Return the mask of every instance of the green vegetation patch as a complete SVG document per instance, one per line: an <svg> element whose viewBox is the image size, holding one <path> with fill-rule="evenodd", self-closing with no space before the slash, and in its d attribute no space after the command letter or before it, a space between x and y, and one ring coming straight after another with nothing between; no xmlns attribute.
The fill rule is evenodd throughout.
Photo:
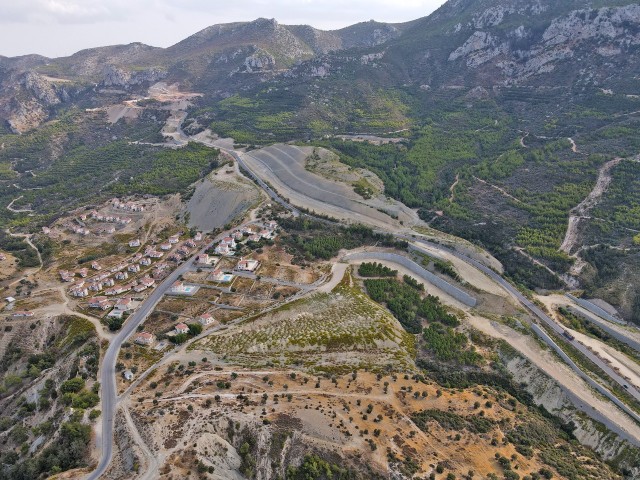
<svg viewBox="0 0 640 480"><path fill-rule="evenodd" d="M398 272L397 270L394 270L377 262L364 262L359 266L358 271L358 275L365 277L393 277L397 276Z"/></svg>
<svg viewBox="0 0 640 480"><path fill-rule="evenodd" d="M342 282L330 294L317 294L307 300L295 302L290 308L282 309L260 316L233 329L213 334L197 343L194 348L209 350L244 364L263 364L268 361L284 365L299 364L313 370L336 369L346 365L351 370L361 368L382 368L388 363L400 368L411 368L415 347L414 339L398 327L392 316L369 298L358 287L351 285L351 275L347 274ZM325 363L324 354L331 354L331 362ZM346 356L336 355L341 352L350 352Z"/></svg>
<svg viewBox="0 0 640 480"><path fill-rule="evenodd" d="M416 334L422 332L422 321L437 322L454 327L459 325L459 321L455 315L450 314L436 296L428 295L423 298L414 285L393 279L366 279L364 283L367 292L374 301L385 304L405 329L410 333Z"/></svg>
<svg viewBox="0 0 640 480"><path fill-rule="evenodd" d="M465 429L472 433L485 434L491 432L496 426L496 422L483 416L475 415L464 416L451 412L434 409L427 409L413 414L412 419L417 426L425 432L429 432L428 424L431 422L437 422L443 429L447 430L460 431Z"/></svg>

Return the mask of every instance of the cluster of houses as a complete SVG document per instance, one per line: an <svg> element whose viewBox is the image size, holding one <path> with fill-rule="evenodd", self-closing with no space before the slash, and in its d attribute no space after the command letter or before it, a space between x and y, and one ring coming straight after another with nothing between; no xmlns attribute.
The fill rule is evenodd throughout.
<svg viewBox="0 0 640 480"><path fill-rule="evenodd" d="M222 239L215 248L214 252L219 255L225 256L229 256L233 255L237 246L237 242L245 241L248 242L258 242L263 239L272 239L276 237L277 222L273 221L270 221L262 228L256 225L248 225L239 230L234 231L231 235Z"/></svg>
<svg viewBox="0 0 640 480"><path fill-rule="evenodd" d="M132 222L132 219L128 217L122 217L106 214L102 214L95 210L90 212L90 217L95 220L102 222L112 222L123 225L126 225ZM84 220L82 215L79 219Z"/></svg>
<svg viewBox="0 0 640 480"><path fill-rule="evenodd" d="M134 202L129 201L125 202L122 201L117 198L111 199L111 204L112 208L126 211L137 212L144 212L144 206Z"/></svg>
<svg viewBox="0 0 640 480"><path fill-rule="evenodd" d="M153 344L155 340L155 335L145 331L135 334L133 341L138 345L149 346ZM209 313L204 313L195 318L198 323L204 327L216 324L217 322L215 318ZM190 330L188 324L181 322L174 326L174 328L166 335L172 336L180 334L188 334Z"/></svg>

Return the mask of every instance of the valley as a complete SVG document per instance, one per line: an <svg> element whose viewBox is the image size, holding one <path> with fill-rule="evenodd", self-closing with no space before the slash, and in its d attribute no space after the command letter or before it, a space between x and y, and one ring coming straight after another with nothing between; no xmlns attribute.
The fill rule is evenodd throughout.
<svg viewBox="0 0 640 480"><path fill-rule="evenodd" d="M42 479L389 479L634 479L640 477L640 143L638 139L640 6L629 0L549 2L451 0L427 17L400 24L366 22L330 32L265 19L211 26L166 49L133 44L83 50L64 58L0 58L0 480Z"/></svg>

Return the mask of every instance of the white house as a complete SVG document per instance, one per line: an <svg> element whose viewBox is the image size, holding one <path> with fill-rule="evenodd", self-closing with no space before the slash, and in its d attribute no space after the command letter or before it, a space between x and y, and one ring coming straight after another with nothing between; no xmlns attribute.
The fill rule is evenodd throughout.
<svg viewBox="0 0 640 480"><path fill-rule="evenodd" d="M98 309L105 310L111 307L111 303L106 296L99 296L91 299L88 304L89 308L93 308Z"/></svg>
<svg viewBox="0 0 640 480"><path fill-rule="evenodd" d="M128 266L127 270L132 273L136 273L140 272L140 266L137 264L132 264Z"/></svg>
<svg viewBox="0 0 640 480"><path fill-rule="evenodd" d="M120 271L115 274L115 278L118 280L124 280L128 279L128 273L125 271Z"/></svg>
<svg viewBox="0 0 640 480"><path fill-rule="evenodd" d="M215 253L219 255L228 255L232 252L231 251L228 245L224 245L220 244L215 247Z"/></svg>
<svg viewBox="0 0 640 480"><path fill-rule="evenodd" d="M138 239L132 239L134 240L130 240L128 245L133 248L134 247L138 247L141 245L141 241Z"/></svg>
<svg viewBox="0 0 640 480"><path fill-rule="evenodd" d="M74 287L70 292L70 294L74 297L78 297L80 298L89 296L89 293L88 288L84 287Z"/></svg>
<svg viewBox="0 0 640 480"><path fill-rule="evenodd" d="M197 318L198 321L201 325L206 326L211 324L215 322L215 320L213 316L209 313L204 313Z"/></svg>
<svg viewBox="0 0 640 480"><path fill-rule="evenodd" d="M175 333L178 334L185 334L189 333L189 326L184 323L180 323L175 326Z"/></svg>
<svg viewBox="0 0 640 480"><path fill-rule="evenodd" d="M204 253L197 256L195 262L200 265L209 265L211 259L208 254Z"/></svg>
<svg viewBox="0 0 640 480"><path fill-rule="evenodd" d="M181 281L175 281L171 288L171 292L174 293L179 294L183 294L188 292L187 286Z"/></svg>
<svg viewBox="0 0 640 480"><path fill-rule="evenodd" d="M164 251L167 251L171 249L172 248L172 244L168 242L167 242L160 244L160 249Z"/></svg>
<svg viewBox="0 0 640 480"><path fill-rule="evenodd" d="M194 240L197 242L201 241L203 237L202 232L197 232L194 237Z"/></svg>
<svg viewBox="0 0 640 480"><path fill-rule="evenodd" d="M134 378L134 375L132 371L130 370L126 370L123 372L123 376L125 380L130 381Z"/></svg>
<svg viewBox="0 0 640 480"><path fill-rule="evenodd" d="M212 281L218 282L229 281L234 277L232 275L228 275L223 272L223 271L219 269L215 269L208 278Z"/></svg>
<svg viewBox="0 0 640 480"><path fill-rule="evenodd" d="M133 302L131 298L122 298L117 301L117 302L115 306L115 309L122 311L128 311L132 309L133 307Z"/></svg>
<svg viewBox="0 0 640 480"><path fill-rule="evenodd" d="M260 263L256 260L251 259L247 260L243 260L241 259L236 266L236 270L254 272L258 267Z"/></svg>
<svg viewBox="0 0 640 480"><path fill-rule="evenodd" d="M225 237L221 240L220 245L226 245L230 248L236 248L236 243L233 237Z"/></svg>
<svg viewBox="0 0 640 480"><path fill-rule="evenodd" d="M154 337L151 333L145 332L141 332L136 335L134 339L134 343L142 345L150 345L153 343Z"/></svg>
<svg viewBox="0 0 640 480"><path fill-rule="evenodd" d="M177 244L179 241L179 236L177 235L171 235L173 236L169 237L168 242L171 244Z"/></svg>

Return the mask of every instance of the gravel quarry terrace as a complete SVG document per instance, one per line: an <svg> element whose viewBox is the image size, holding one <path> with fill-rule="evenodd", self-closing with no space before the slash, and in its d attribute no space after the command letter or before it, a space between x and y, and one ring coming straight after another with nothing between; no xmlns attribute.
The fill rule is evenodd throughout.
<svg viewBox="0 0 640 480"><path fill-rule="evenodd" d="M195 190L186 207L189 217L189 227L196 227L201 230L210 231L223 226L244 213L260 199L260 193L253 183L236 175L235 171L224 167L215 173L206 177L196 185Z"/></svg>
<svg viewBox="0 0 640 480"><path fill-rule="evenodd" d="M417 214L399 202L386 199L383 194L366 200L355 192L352 186L342 182L334 181L309 171L306 167L307 160L314 152L314 147L300 147L292 145L278 144L242 154L243 160L248 163L249 167L264 180L272 184L279 193L288 198L292 204L305 209L351 222L361 222L381 228L399 227L399 220L412 224L420 222Z"/></svg>

